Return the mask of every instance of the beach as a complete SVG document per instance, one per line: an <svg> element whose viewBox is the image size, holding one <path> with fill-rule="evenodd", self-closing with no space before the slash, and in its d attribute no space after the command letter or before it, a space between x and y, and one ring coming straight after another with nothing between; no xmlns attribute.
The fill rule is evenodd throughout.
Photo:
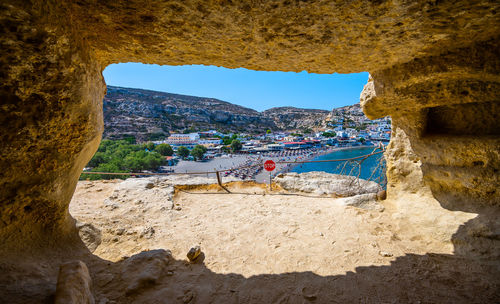
<svg viewBox="0 0 500 304"><path fill-rule="evenodd" d="M216 174L204 172L220 171L223 177L232 176L244 180L254 180L259 183L265 183L269 182L269 172L263 170L262 164L267 160L272 160L276 162L285 161L308 161L320 156L329 154L338 151L365 148L370 148L370 146L358 146L356 147L343 147L337 148L327 147L329 148L295 150L275 151L256 154L231 154L225 155L206 161L187 161L181 160L174 168L174 173L193 173L200 172L202 176L212 177ZM271 177L294 170L293 169L300 164L278 164L277 162L275 171L272 171Z"/></svg>

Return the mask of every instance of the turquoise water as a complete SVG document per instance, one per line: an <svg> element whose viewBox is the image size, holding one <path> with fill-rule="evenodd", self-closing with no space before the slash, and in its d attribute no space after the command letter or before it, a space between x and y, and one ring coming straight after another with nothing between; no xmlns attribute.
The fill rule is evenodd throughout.
<svg viewBox="0 0 500 304"><path fill-rule="evenodd" d="M335 162L313 163L308 163L302 164L292 169L291 172L295 172L299 173L315 171L322 171L330 173L357 176L359 172L359 168L361 168L360 178L365 179L369 179L385 186L385 161L382 154L377 155L371 156L362 162L361 166L347 162ZM329 154L316 157L311 160L323 160L346 159L369 154L373 151L374 147L368 147L364 148L360 148L345 150L335 151ZM383 164L379 164L381 160Z"/></svg>

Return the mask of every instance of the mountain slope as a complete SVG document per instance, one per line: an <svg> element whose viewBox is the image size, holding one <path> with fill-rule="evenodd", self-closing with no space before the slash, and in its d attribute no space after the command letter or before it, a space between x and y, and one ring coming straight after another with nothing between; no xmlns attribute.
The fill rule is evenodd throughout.
<svg viewBox="0 0 500 304"><path fill-rule="evenodd" d="M141 140L147 140L152 133L165 133L190 129L196 130L205 129L216 129L223 132L233 132L260 133L270 129L274 131L318 127L322 125L329 111L288 107L274 108L260 112L213 98L199 97L139 89L108 86L106 95L103 102L105 127L104 138L118 138L124 135L132 135Z"/></svg>

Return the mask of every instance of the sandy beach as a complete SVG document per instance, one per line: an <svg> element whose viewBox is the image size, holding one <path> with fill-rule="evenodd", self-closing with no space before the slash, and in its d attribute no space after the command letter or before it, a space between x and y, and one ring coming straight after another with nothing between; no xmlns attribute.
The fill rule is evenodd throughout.
<svg viewBox="0 0 500 304"><path fill-rule="evenodd" d="M211 172L216 171L222 171L222 177L231 176L244 180L253 180L259 183L269 183L269 172L262 170L261 164L266 160L270 159L276 162L283 161L307 161L319 156L328 154L336 151L365 148L370 146L358 146L356 147L326 148L318 149L309 149L290 151L268 152L260 154L229 154L206 161L199 162L195 161L180 161L174 168L175 173ZM270 176L273 177L279 174L288 172L298 165L296 164L277 164L275 169ZM199 174L208 177L213 177L216 175L208 173L206 174ZM246 168L250 166L255 166L251 168Z"/></svg>

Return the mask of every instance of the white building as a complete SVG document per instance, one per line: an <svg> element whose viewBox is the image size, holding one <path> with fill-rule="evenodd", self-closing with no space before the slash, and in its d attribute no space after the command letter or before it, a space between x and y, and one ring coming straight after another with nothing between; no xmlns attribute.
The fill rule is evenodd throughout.
<svg viewBox="0 0 500 304"><path fill-rule="evenodd" d="M197 142L200 138L199 134L197 133L191 133L189 134L172 134L164 141L168 144L176 145L184 143L190 143Z"/></svg>

